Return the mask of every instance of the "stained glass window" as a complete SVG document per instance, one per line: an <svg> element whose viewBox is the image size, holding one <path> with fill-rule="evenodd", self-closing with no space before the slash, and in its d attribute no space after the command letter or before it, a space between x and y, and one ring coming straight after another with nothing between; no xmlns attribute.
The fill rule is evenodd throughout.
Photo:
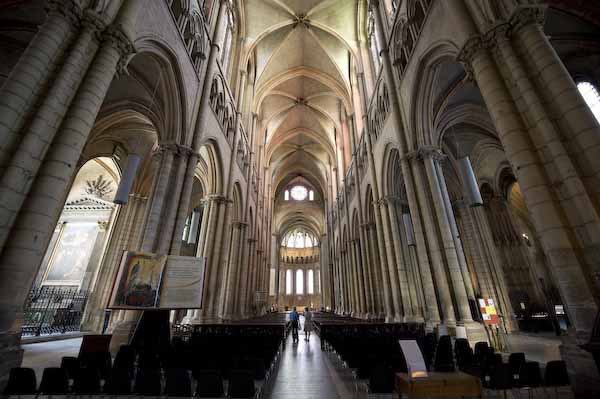
<svg viewBox="0 0 600 399"><path fill-rule="evenodd" d="M297 270L296 273L296 294L301 295L305 294L304 293L304 275L303 270Z"/></svg>
<svg viewBox="0 0 600 399"><path fill-rule="evenodd" d="M291 190L291 198L297 201L302 201L306 199L308 194L306 187L302 186L294 186Z"/></svg>
<svg viewBox="0 0 600 399"><path fill-rule="evenodd" d="M314 294L314 272L311 268L309 271L308 269L307 284L307 292L309 295Z"/></svg>

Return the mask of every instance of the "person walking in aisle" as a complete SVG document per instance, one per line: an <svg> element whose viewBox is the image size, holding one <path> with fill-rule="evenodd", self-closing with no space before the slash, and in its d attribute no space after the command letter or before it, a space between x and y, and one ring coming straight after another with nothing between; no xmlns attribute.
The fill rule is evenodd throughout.
<svg viewBox="0 0 600 399"><path fill-rule="evenodd" d="M293 307L293 309L289 317L290 317L292 332L293 343L297 343L299 340L299 335L298 331L299 327L299 315L296 309L296 307Z"/></svg>
<svg viewBox="0 0 600 399"><path fill-rule="evenodd" d="M306 307L304 313L305 323L304 321L305 341L309 342L310 338L310 334L313 328L313 316L312 312L309 307Z"/></svg>

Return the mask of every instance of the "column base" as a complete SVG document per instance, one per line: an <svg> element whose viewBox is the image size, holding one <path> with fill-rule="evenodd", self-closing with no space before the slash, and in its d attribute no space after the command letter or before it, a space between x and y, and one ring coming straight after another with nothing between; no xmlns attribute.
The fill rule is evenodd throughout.
<svg viewBox="0 0 600 399"><path fill-rule="evenodd" d="M428 333L433 333L435 332L435 328L442 322L439 320L426 320L425 323L425 332Z"/></svg>
<svg viewBox="0 0 600 399"><path fill-rule="evenodd" d="M559 349L563 360L565 361L570 380L571 386L576 397L585 398L600 397L600 374L597 366L591 353L581 348L580 346L589 342L589 334L577 334L574 330L561 337L562 344Z"/></svg>
<svg viewBox="0 0 600 399"><path fill-rule="evenodd" d="M20 367L22 362L24 350L22 348L20 344L20 333L4 333L0 335L0 359L3 359L0 362L0 392L2 392L8 380L10 369L14 367Z"/></svg>
<svg viewBox="0 0 600 399"><path fill-rule="evenodd" d="M418 316L412 315L410 316L405 316L404 318L404 322L409 323L424 323L424 319L422 316Z"/></svg>
<svg viewBox="0 0 600 399"><path fill-rule="evenodd" d="M488 336L484 325L480 323L473 321L465 322L462 326L466 328L466 333L469 344L473 347L478 342L488 342Z"/></svg>

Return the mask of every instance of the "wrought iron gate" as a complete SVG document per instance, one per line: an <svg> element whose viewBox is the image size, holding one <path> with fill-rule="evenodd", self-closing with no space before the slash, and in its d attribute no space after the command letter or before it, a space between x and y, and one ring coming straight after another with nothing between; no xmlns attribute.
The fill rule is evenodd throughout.
<svg viewBox="0 0 600 399"><path fill-rule="evenodd" d="M51 334L79 331L82 317L88 297L88 292L84 291L79 291L77 287L51 286L42 286L31 290L24 308L24 321L22 329L22 336L37 336Z"/></svg>

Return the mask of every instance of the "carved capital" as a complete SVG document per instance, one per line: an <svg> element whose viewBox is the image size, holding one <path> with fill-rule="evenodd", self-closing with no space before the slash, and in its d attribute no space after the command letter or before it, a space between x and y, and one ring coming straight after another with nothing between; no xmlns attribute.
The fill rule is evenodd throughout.
<svg viewBox="0 0 600 399"><path fill-rule="evenodd" d="M106 27L106 25L100 16L95 12L89 9L84 11L81 20L81 25L84 29L92 32L97 40L99 41L103 38L101 33Z"/></svg>
<svg viewBox="0 0 600 399"><path fill-rule="evenodd" d="M129 38L122 30L120 26L111 25L103 32L102 39L103 41L117 49L120 55L119 62L117 66L117 73L120 74L126 73L126 67L129 61L135 52L135 47Z"/></svg>
<svg viewBox="0 0 600 399"><path fill-rule="evenodd" d="M46 4L46 10L49 16L58 16L65 19L73 25L77 26L81 23L81 19L83 14L81 9L78 3L72 0L48 0Z"/></svg>
<svg viewBox="0 0 600 399"><path fill-rule="evenodd" d="M514 12L509 21L512 31L517 31L526 26L534 24L543 25L545 18L547 6L543 5L524 5L516 8L515 12Z"/></svg>
<svg viewBox="0 0 600 399"><path fill-rule="evenodd" d="M510 24L506 23L502 23L495 26L487 32L483 37L483 42L486 47L490 49L494 49L500 42L508 41L511 35L511 28Z"/></svg>
<svg viewBox="0 0 600 399"><path fill-rule="evenodd" d="M461 63L464 67L470 80L473 80L473 70L472 65L474 60L480 52L487 51L486 46L481 36L477 35L470 38L466 41L463 47L460 51L457 56L457 61Z"/></svg>
<svg viewBox="0 0 600 399"><path fill-rule="evenodd" d="M444 161L447 157L441 150L440 148L433 146L421 146L417 151L417 158L420 159L432 158L435 161Z"/></svg>
<svg viewBox="0 0 600 399"><path fill-rule="evenodd" d="M159 144L159 153L170 152L176 155L189 155L187 156L195 155L199 157L199 153L194 150L193 148L172 142L164 142Z"/></svg>
<svg viewBox="0 0 600 399"><path fill-rule="evenodd" d="M207 198L208 201L213 201L218 204L225 204L229 202L233 202L233 201L228 199L224 196L220 194L210 194Z"/></svg>

